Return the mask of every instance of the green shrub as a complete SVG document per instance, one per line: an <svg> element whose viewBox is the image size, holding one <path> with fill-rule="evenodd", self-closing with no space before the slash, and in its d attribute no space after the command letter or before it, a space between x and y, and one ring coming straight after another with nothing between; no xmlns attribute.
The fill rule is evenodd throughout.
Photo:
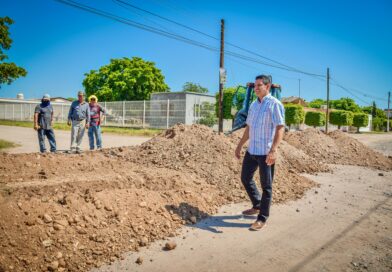
<svg viewBox="0 0 392 272"><path fill-rule="evenodd" d="M320 112L308 111L305 115L305 123L306 125L316 127L325 125L325 116L326 116L324 112Z"/></svg>
<svg viewBox="0 0 392 272"><path fill-rule="evenodd" d="M353 126L357 127L357 131L359 134L359 131L360 127L364 127L368 126L368 118L369 120L368 114L362 113L355 113L353 119Z"/></svg>
<svg viewBox="0 0 392 272"><path fill-rule="evenodd" d="M354 116L353 112L341 110L336 110L329 113L329 122L334 125L337 125L339 130L341 127L342 126L348 126L352 125Z"/></svg>
<svg viewBox="0 0 392 272"><path fill-rule="evenodd" d="M376 117L374 118L373 118L372 122L372 126L374 131L384 131L386 127L386 119L380 117ZM385 122L385 127L384 125Z"/></svg>
<svg viewBox="0 0 392 272"><path fill-rule="evenodd" d="M305 114L302 106L301 105L291 104L287 104L283 107L285 107L285 124L289 126L303 123Z"/></svg>
<svg viewBox="0 0 392 272"><path fill-rule="evenodd" d="M228 88L223 90L223 100L222 104L223 110L223 119L232 119L233 117L231 114L231 108L232 104L233 96L235 92L235 88ZM216 110L216 114L219 118L219 91L216 95L216 107L215 105Z"/></svg>

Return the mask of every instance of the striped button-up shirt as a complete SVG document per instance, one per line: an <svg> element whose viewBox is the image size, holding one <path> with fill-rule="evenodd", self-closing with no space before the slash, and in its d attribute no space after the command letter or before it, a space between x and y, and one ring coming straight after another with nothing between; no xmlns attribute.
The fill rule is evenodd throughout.
<svg viewBox="0 0 392 272"><path fill-rule="evenodd" d="M252 155L267 155L271 148L275 134L276 126L280 125L284 125L284 108L281 102L277 99L269 94L262 99L262 101L256 99L251 105L249 109L248 116L246 122L249 128L249 141L248 152Z"/></svg>

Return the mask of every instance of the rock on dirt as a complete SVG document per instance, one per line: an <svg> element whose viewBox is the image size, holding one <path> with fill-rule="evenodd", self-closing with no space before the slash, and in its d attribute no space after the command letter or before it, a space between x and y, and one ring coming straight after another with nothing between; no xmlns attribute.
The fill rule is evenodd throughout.
<svg viewBox="0 0 392 272"><path fill-rule="evenodd" d="M167 250L172 250L176 248L177 244L173 241L170 241L166 243L164 249Z"/></svg>
<svg viewBox="0 0 392 272"><path fill-rule="evenodd" d="M142 257L138 257L136 261L137 264L141 265L143 262L143 258Z"/></svg>

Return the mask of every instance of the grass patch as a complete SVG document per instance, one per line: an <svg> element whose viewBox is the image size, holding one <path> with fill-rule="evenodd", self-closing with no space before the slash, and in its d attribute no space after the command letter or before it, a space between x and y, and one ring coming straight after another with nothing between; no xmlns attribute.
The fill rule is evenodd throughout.
<svg viewBox="0 0 392 272"><path fill-rule="evenodd" d="M3 149L11 148L14 147L18 146L18 145L12 142L11 142L4 140L0 139L0 150Z"/></svg>
<svg viewBox="0 0 392 272"><path fill-rule="evenodd" d="M152 137L162 132L162 130L160 129L135 128L118 127L114 127L104 126L100 128L102 128L102 132L105 133L117 134L121 135L134 136L143 136ZM1 120L0 121L0 125L13 126L33 128L33 122L23 121ZM70 126L64 123L54 123L52 127L56 130L70 130Z"/></svg>

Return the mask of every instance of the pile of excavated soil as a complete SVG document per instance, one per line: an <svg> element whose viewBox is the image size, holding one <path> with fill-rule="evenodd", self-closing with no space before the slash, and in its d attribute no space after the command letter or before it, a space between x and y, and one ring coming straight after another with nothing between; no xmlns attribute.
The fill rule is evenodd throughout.
<svg viewBox="0 0 392 272"><path fill-rule="evenodd" d="M298 149L303 151L304 153L320 162L332 164L336 164L353 165L370 167L382 170L392 170L392 159L387 157L382 154L371 149L345 133L338 130L331 132L327 135L316 129L310 128L303 131L295 132L290 132L285 135L284 140L289 144Z"/></svg>
<svg viewBox="0 0 392 272"><path fill-rule="evenodd" d="M85 271L92 267L115 261L124 252L146 246L153 241L176 235L176 231L185 224L191 224L208 215L215 213L219 206L229 203L244 201L248 199L240 181L241 162L234 157L235 148L241 135L241 131L229 137L216 134L206 127L197 125L191 126L177 125L138 147L112 148L80 155L52 154L43 155L35 154L0 155L0 271ZM298 173L311 173L330 170L323 162L332 162L313 154L311 150L328 150L329 145L339 151L338 138L321 135L312 130L298 133L290 133L280 148L274 185L273 199L276 204L302 197L305 191L316 184ZM297 145L301 138L310 140ZM312 136L318 142L315 146Z"/></svg>

